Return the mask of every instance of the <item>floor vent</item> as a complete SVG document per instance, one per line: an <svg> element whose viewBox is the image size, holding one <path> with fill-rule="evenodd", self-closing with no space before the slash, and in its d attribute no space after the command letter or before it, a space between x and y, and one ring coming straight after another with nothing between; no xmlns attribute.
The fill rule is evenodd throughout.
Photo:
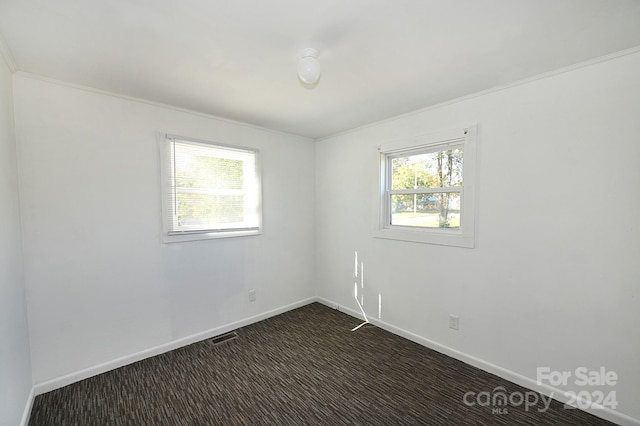
<svg viewBox="0 0 640 426"><path fill-rule="evenodd" d="M238 334L235 332L230 332L213 338L210 340L214 345L218 345L238 338Z"/></svg>

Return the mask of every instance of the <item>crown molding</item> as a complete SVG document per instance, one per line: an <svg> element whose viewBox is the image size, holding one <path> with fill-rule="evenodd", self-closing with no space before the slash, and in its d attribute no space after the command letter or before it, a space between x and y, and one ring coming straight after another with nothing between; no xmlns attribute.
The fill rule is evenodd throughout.
<svg viewBox="0 0 640 426"><path fill-rule="evenodd" d="M417 115L427 111L433 110L482 96L498 92L565 73L594 65L603 62L609 61L629 55L640 53L640 45L631 48L604 55L574 64L539 74L502 85L497 86L446 101L438 103L402 114L347 130L314 139L318 142L331 139L372 127Z"/></svg>
<svg viewBox="0 0 640 426"><path fill-rule="evenodd" d="M316 140L310 137L294 133L287 132L250 123L231 119L211 114L160 102L145 99L84 85L49 77L43 75L17 70L14 75L30 79L43 81L52 84L103 95L160 108L171 110L187 114L205 118L265 132L291 137L305 139L311 142Z"/></svg>

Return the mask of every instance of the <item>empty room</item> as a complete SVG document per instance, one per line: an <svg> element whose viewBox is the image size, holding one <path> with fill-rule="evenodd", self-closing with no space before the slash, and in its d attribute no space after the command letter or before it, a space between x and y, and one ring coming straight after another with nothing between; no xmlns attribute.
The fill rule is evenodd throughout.
<svg viewBox="0 0 640 426"><path fill-rule="evenodd" d="M207 0L60 0L0 0L0 425L600 425L640 425L640 2L633 0Z"/></svg>

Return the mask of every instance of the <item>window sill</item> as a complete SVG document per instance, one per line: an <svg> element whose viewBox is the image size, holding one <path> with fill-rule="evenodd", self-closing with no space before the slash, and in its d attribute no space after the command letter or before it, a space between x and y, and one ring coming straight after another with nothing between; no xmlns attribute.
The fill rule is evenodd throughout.
<svg viewBox="0 0 640 426"><path fill-rule="evenodd" d="M194 233L182 234L168 235L164 233L162 235L162 243L172 243L192 241L203 240L227 238L230 238L259 235L263 233L261 229L259 230L227 231L228 232L212 232Z"/></svg>
<svg viewBox="0 0 640 426"><path fill-rule="evenodd" d="M373 237L377 238L413 242L417 243L441 245L452 246L466 248L474 248L475 244L473 236L464 235L462 231L431 229L411 229L385 228L383 229L377 229L373 231Z"/></svg>

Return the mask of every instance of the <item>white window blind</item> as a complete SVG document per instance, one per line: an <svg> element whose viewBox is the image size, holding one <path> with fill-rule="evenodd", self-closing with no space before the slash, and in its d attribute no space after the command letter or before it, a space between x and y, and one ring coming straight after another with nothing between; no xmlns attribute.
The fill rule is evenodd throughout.
<svg viewBox="0 0 640 426"><path fill-rule="evenodd" d="M258 152L252 149L219 145L201 141L167 135L164 142L162 159L164 228L163 233L166 242L178 240L208 238L227 236L249 235L259 233L261 225L260 198L260 184L258 172ZM191 235L197 238L180 238Z"/></svg>

